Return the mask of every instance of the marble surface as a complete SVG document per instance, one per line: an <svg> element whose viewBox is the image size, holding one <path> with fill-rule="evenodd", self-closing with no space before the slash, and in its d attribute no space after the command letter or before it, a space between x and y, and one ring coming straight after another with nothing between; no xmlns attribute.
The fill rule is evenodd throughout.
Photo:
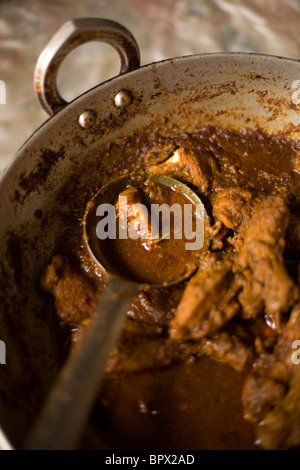
<svg viewBox="0 0 300 470"><path fill-rule="evenodd" d="M258 52L296 58L300 57L300 0L85 0L76 1L66 0L0 0L0 79L6 83L6 104L0 104L0 174L11 163L19 148L35 129L47 119L47 114L41 109L33 90L33 73L35 64L40 52L59 27L69 19L81 17L100 17L114 19L129 28L139 43L143 64L171 57L206 52L230 51ZM80 47L70 55L62 65L58 79L58 86L64 98L69 100L93 86L117 74L119 69L117 53L107 45L91 43Z"/></svg>

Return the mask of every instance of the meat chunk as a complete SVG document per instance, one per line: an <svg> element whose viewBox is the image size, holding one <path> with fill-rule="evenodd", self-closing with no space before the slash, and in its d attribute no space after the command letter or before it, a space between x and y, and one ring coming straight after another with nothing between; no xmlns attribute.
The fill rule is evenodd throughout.
<svg viewBox="0 0 300 470"><path fill-rule="evenodd" d="M148 251L154 242L154 238L159 237L159 228L153 226L153 220L150 220L147 208L142 202L141 194L138 188L134 187L130 187L120 193L118 197L118 201L116 205L117 215L119 219L119 226L121 231L125 232L126 236L135 239L139 239L143 241L142 246L147 247ZM120 230L118 235L121 236Z"/></svg>
<svg viewBox="0 0 300 470"><path fill-rule="evenodd" d="M215 217L223 223L226 228L233 230L239 233L244 233L251 217L253 207L255 203L255 198L252 192L248 190L240 188L230 188L222 191L217 197L213 206L213 212Z"/></svg>
<svg viewBox="0 0 300 470"><path fill-rule="evenodd" d="M270 323L276 328L280 327L281 312L288 312L297 299L298 293L296 286L288 274L284 265L283 252L285 245L284 237L289 220L289 210L282 196L267 196L263 202L256 206L247 230L241 250L236 260L235 271L242 273L241 281L244 287L238 297L243 309L243 315L247 318L256 316L261 312L263 306Z"/></svg>
<svg viewBox="0 0 300 470"><path fill-rule="evenodd" d="M228 321L236 315L240 308L236 298L240 286L235 281L235 276L232 270L232 263L227 260L222 262L217 262L212 266L199 270L192 278L189 282L185 290L175 316L170 325L170 336L174 339L189 339L200 338L220 328Z"/></svg>
<svg viewBox="0 0 300 470"><path fill-rule="evenodd" d="M211 335L209 338L201 338L195 341L175 341L168 338L162 328L147 325L127 319L124 326L122 333L114 350L110 355L106 369L106 374L112 374L118 372L133 372L165 366L175 363L191 361L202 356L208 356L215 360L226 364L238 371L244 370L253 360L253 349L249 344L249 340L245 339L245 331L241 333L240 328L235 326L233 331L221 331Z"/></svg>
<svg viewBox="0 0 300 470"><path fill-rule="evenodd" d="M228 229L224 226L220 220L217 220L215 224L213 226L209 227L208 231L210 236L210 242L211 250L219 250L223 249L225 240L228 233Z"/></svg>
<svg viewBox="0 0 300 470"><path fill-rule="evenodd" d="M177 346L166 340L161 328L150 326L127 319L125 323L120 337L114 349L110 355L106 367L106 373L109 374L120 372L134 372L169 365L175 360L179 358L179 352Z"/></svg>
<svg viewBox="0 0 300 470"><path fill-rule="evenodd" d="M222 331L214 334L210 337L203 339L201 346L201 353L226 364L230 366L239 372L243 370L250 365L254 358L253 348L243 342L239 336L230 332Z"/></svg>
<svg viewBox="0 0 300 470"><path fill-rule="evenodd" d="M182 284L177 286L161 289L151 289L147 291L143 291L138 294L134 300L127 314L130 319L149 325L154 325L166 328L169 326L170 322L174 316L178 305L182 297L184 287Z"/></svg>
<svg viewBox="0 0 300 470"><path fill-rule="evenodd" d="M183 147L176 150L172 156L167 160L159 165L150 167L148 171L150 173L167 174L185 183L191 184L200 189L200 191L205 193L210 187L210 181L211 169L209 161L209 156L205 155L205 158L202 158L189 148ZM201 160L201 164L199 164L199 160Z"/></svg>
<svg viewBox="0 0 300 470"><path fill-rule="evenodd" d="M41 278L40 283L41 288L46 292L52 293L55 298L55 305L59 319L68 324L76 324L90 317L92 311L100 294L100 286L95 285L79 267L65 255L55 255L52 259L50 264L46 268Z"/></svg>
<svg viewBox="0 0 300 470"><path fill-rule="evenodd" d="M246 320L266 313L269 323L275 328L280 328L280 315L284 312L288 312L298 298L298 290L286 271L283 260L284 238L289 218L289 212L285 202L280 196L267 196L263 202L253 203L253 195L247 191L228 190L220 197L215 209L223 223L233 230L240 230L245 232L244 242L239 253L233 263L227 259L216 263L198 271L188 284L178 308L175 316L170 325L170 336L174 339L192 339L204 337L222 327L240 311ZM252 204L253 216L247 208L243 217L238 209Z"/></svg>
<svg viewBox="0 0 300 470"><path fill-rule="evenodd" d="M280 337L273 353L261 355L255 364L251 373L246 380L243 391L243 400L245 411L245 417L257 424L257 439L260 445L267 449L278 449L289 448L300 444L300 409L299 405L300 397L300 367L293 355L297 353L294 342L300 340L300 306L298 303L294 308L290 318Z"/></svg>

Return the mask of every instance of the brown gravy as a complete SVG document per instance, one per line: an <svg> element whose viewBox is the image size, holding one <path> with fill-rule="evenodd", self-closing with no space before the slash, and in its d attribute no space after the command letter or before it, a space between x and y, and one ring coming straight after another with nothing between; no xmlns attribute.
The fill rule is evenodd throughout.
<svg viewBox="0 0 300 470"><path fill-rule="evenodd" d="M199 309L200 314L212 302L212 309L221 326L206 324L205 336L197 323L185 325L177 321L177 341L170 339L170 327L182 303L184 285L159 295L153 291L139 296L131 307L122 337L108 366L107 377L91 422L90 432L86 436L82 446L97 447L103 440L109 448L169 449L253 449L257 431L266 448L285 448L300 444L299 424L300 418L298 391L292 385L299 383L299 369L290 362L291 340L300 338L300 316L297 312L299 295L298 262L300 258L300 148L298 143L289 141L282 136L267 136L258 129L236 132L207 126L195 134L166 137L161 135L132 137L123 143L125 148L137 148L136 138L141 146L131 157L142 167L160 165L162 171L191 186L204 202L214 230L207 269L199 279L202 294L204 289L212 294L205 297L207 303ZM53 293L59 318L64 324L73 329L72 336L74 343L83 333L102 285L91 273L88 260L77 257L81 241L70 229L70 244L65 244L61 251L66 257L54 259L41 284L45 291ZM250 421L264 422L264 418L276 412L278 403L285 408L290 390L292 395L285 410L289 419L277 421L277 427L255 429L255 425L243 418L246 409ZM184 160L175 167L154 157L167 148L176 149L184 148L190 164L189 168ZM234 203L237 212L219 216L224 200ZM137 275L144 275L145 271L137 252L132 265L137 267ZM247 285L249 272L258 285ZM277 301L281 305L277 313L272 310ZM252 395L260 406L253 408ZM279 287L266 290L267 283ZM219 285L213 282L219 275ZM242 212L247 216L239 220ZM277 290L281 294L274 300ZM224 297L228 305L221 304ZM231 292L232 284L238 287ZM217 317L221 308L223 316ZM248 244L242 253L246 240Z"/></svg>
<svg viewBox="0 0 300 470"><path fill-rule="evenodd" d="M256 449L254 442L254 430L251 424L242 418L243 412L240 396L245 374L240 374L228 367L204 357L195 363L187 365L177 365L152 371L146 371L118 377L109 381L104 385L98 407L94 414L93 423L99 428L103 441L109 448L128 449L172 449L176 450L217 449ZM88 446L88 435L84 444Z"/></svg>

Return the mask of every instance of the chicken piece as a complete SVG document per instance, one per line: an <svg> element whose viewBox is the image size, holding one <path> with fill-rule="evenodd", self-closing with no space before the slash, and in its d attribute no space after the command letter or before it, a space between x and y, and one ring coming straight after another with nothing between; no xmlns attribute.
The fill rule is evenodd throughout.
<svg viewBox="0 0 300 470"><path fill-rule="evenodd" d="M273 352L262 354L254 365L253 370L245 382L242 395L246 418L257 424L257 442L266 449L280 449L289 448L300 444L300 409L299 405L300 395L299 343L293 343L300 340L300 304L296 304L288 322L283 331Z"/></svg>
<svg viewBox="0 0 300 470"><path fill-rule="evenodd" d="M210 189L210 182L211 170L209 156L205 154L205 158L202 158L193 151L191 149L182 147L176 150L172 156L167 160L159 165L152 166L148 169L149 173L166 174L179 180L185 183L190 184L200 189L200 191L204 193Z"/></svg>
<svg viewBox="0 0 300 470"><path fill-rule="evenodd" d="M212 249L222 249L224 244L224 238L239 251L243 243L243 239L250 220L251 218L253 209L260 201L260 197L254 197L254 194L249 190L237 187L223 189L215 199L213 205L213 212L215 220L215 224L211 228L211 233L216 233L216 236L212 240ZM229 230L233 231L232 236L228 237L228 232Z"/></svg>
<svg viewBox="0 0 300 470"><path fill-rule="evenodd" d="M169 326L171 320L174 316L177 307L182 297L184 286L181 284L171 287L162 289L155 289L155 288L140 292L136 297L131 305L127 314L130 319L149 325L154 325L166 328Z"/></svg>
<svg viewBox="0 0 300 470"><path fill-rule="evenodd" d="M250 219L253 207L255 204L255 198L252 192L248 190L240 188L230 188L222 191L217 197L213 206L213 212L215 217L223 223L226 228L233 230L239 233L244 234Z"/></svg>
<svg viewBox="0 0 300 470"><path fill-rule="evenodd" d="M207 356L213 359L228 365L239 372L249 366L253 360L253 349L243 342L237 335L228 333L224 331L219 333L214 334L209 338L201 338L196 341L190 342L175 341L168 338L163 334L162 330L138 323L127 320L124 328L117 344L114 350L110 355L106 368L106 374L112 374L118 372L135 372L141 370L151 369L170 365L174 363L190 362L202 356Z"/></svg>
<svg viewBox="0 0 300 470"><path fill-rule="evenodd" d="M210 338L203 338L201 349L201 354L203 354L226 364L239 372L243 371L253 361L254 357L253 349L246 344L235 334L231 332L222 331L214 333Z"/></svg>
<svg viewBox="0 0 300 470"><path fill-rule="evenodd" d="M262 283L256 280L251 269L245 269L242 273L239 278L241 289L238 295L238 300L242 307L242 314L243 318L248 319L253 319L264 313L264 305L263 288Z"/></svg>
<svg viewBox="0 0 300 470"><path fill-rule="evenodd" d="M242 273L241 280L243 287L238 298L243 308L243 314L245 318L255 317L262 312L263 306L269 322L275 328L280 328L281 313L289 311L296 301L298 296L298 290L288 274L284 265L283 252L285 245L284 237L289 220L289 211L285 202L281 196L267 196L264 201L256 205L246 233L242 247L235 264L235 271Z"/></svg>
<svg viewBox="0 0 300 470"><path fill-rule="evenodd" d="M133 372L155 368L169 365L174 362L179 361L180 357L180 350L177 345L168 340L159 327L151 326L140 323L127 319L125 323L119 339L114 349L110 355L106 367L106 373L109 374L121 372Z"/></svg>
<svg viewBox="0 0 300 470"><path fill-rule="evenodd" d="M95 284L65 255L55 255L52 259L50 264L46 268L40 280L40 287L46 292L52 293L55 298L55 306L59 317L64 323L71 324L77 324L90 317L92 311L101 292L101 287Z"/></svg>
<svg viewBox="0 0 300 470"><path fill-rule="evenodd" d="M155 240L159 238L159 228L153 226L153 220L150 225L149 220L149 216L147 208L142 202L140 191L135 187L130 187L119 194L118 201L116 205L117 215L119 219L119 237L121 237L121 231L131 238L134 239L139 239L143 242L143 246L146 245L149 251Z"/></svg>
<svg viewBox="0 0 300 470"><path fill-rule="evenodd" d="M204 269L200 269L192 278L189 282L185 290L175 316L170 325L170 336L174 339L191 339L200 338L210 333L215 331L236 315L240 308L236 298L239 289L239 285L235 280L235 276L232 270L232 265L230 261L227 260L218 262Z"/></svg>

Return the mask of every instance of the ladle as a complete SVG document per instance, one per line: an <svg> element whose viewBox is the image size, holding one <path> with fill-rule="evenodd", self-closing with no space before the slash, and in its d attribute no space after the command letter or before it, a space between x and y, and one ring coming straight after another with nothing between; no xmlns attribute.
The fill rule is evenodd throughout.
<svg viewBox="0 0 300 470"><path fill-rule="evenodd" d="M208 220L203 204L197 195L190 188L179 181L163 175L143 175L128 175L114 180L101 188L87 205L86 211L83 223L84 231L84 240L92 258L107 273L109 280L96 306L86 334L76 349L70 354L57 379L49 395L44 408L27 440L26 449L47 450L71 449L75 448L99 389L107 359L121 331L126 314L134 298L139 291L149 289L149 284L132 282L119 273L116 266L112 266L109 260L99 248L99 241L95 234L95 208L102 203L112 203L123 190L132 185L155 184L168 187L184 196L191 203L196 206L195 215L208 225ZM151 286L162 288L182 282L191 276L193 272L187 274L166 284ZM204 238L204 245L207 246L208 240L207 230Z"/></svg>

